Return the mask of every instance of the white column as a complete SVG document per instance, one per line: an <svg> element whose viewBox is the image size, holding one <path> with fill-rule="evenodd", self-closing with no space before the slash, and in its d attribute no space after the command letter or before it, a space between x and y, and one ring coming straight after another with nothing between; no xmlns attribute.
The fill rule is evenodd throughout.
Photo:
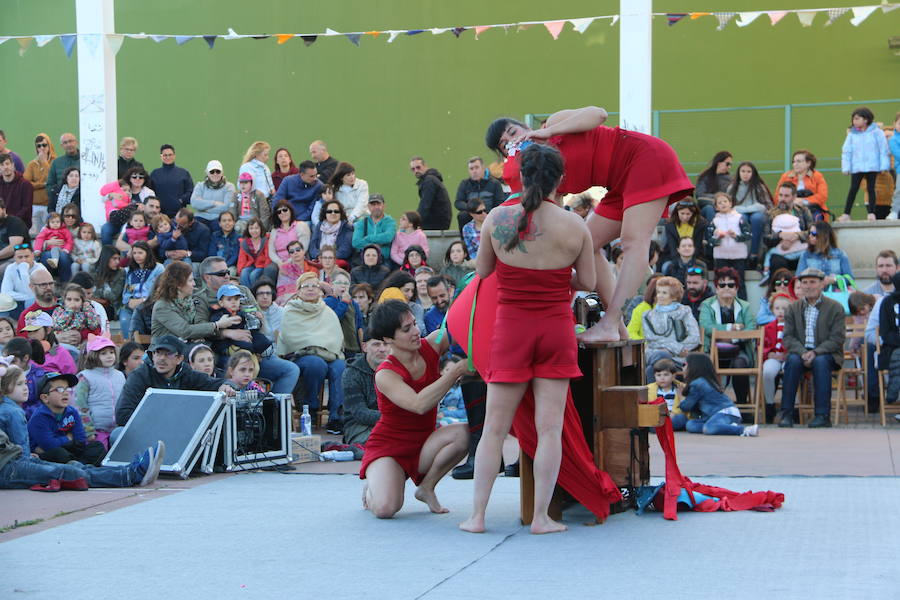
<svg viewBox="0 0 900 600"><path fill-rule="evenodd" d="M620 112L620 127L645 133L651 133L652 49L652 0L620 0L620 72L619 76L620 88L619 108Z"/></svg>
<svg viewBox="0 0 900 600"><path fill-rule="evenodd" d="M114 33L114 0L76 0L77 62L79 109L79 140L81 155L81 201L83 218L94 225L99 233L100 227L106 221L103 202L98 191L106 183L114 180L117 175L117 128L115 56L104 35Z"/></svg>

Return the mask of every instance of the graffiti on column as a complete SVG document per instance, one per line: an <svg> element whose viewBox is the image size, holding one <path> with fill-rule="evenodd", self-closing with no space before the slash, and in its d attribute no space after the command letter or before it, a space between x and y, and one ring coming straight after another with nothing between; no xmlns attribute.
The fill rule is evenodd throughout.
<svg viewBox="0 0 900 600"><path fill-rule="evenodd" d="M105 99L104 94L85 94L80 97L81 127L81 162L83 185L85 180L100 183L106 171L105 134L104 122L105 118Z"/></svg>

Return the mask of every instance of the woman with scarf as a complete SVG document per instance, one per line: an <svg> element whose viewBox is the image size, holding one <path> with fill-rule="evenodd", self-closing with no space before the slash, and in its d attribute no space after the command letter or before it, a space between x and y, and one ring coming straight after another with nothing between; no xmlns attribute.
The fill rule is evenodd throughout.
<svg viewBox="0 0 900 600"><path fill-rule="evenodd" d="M56 158L55 149L48 135L40 132L35 139L36 158L29 162L25 169L24 178L32 184L33 192L32 221L32 236L41 230L46 220L48 200L48 191L46 187L46 181L49 174L50 163Z"/></svg>
<svg viewBox="0 0 900 600"><path fill-rule="evenodd" d="M352 243L353 227L348 221L344 206L337 200L330 200L322 205L318 224L314 228L310 241L309 255L312 260L317 259L323 247L328 246L334 247L337 264L346 270L350 270L349 264L353 251Z"/></svg>
<svg viewBox="0 0 900 600"><path fill-rule="evenodd" d="M225 179L222 164L217 160L210 160L206 168L206 178L196 184L191 197L190 203L194 211L194 218L209 228L212 233L220 229L218 221L220 215L231 208L237 193L234 185Z"/></svg>
<svg viewBox="0 0 900 600"><path fill-rule="evenodd" d="M63 207L71 203L76 205L80 208L80 169L75 166L69 166L63 173L62 179L59 185L49 193L47 209L49 215L50 212L60 212Z"/></svg>
<svg viewBox="0 0 900 600"><path fill-rule="evenodd" d="M306 259L306 253L303 244L297 240L288 244L289 261L282 263L278 270L276 296L276 303L283 306L293 297L298 290L298 280L304 273L313 272L318 280L319 272L318 266Z"/></svg>
<svg viewBox="0 0 900 600"><path fill-rule="evenodd" d="M198 341L214 337L218 331L231 327L241 322L241 316L223 316L214 322L199 319L196 308L196 301L193 295L195 284L190 265L180 261L175 261L167 265L155 285L152 315L151 334L153 341L167 334L190 341Z"/></svg>

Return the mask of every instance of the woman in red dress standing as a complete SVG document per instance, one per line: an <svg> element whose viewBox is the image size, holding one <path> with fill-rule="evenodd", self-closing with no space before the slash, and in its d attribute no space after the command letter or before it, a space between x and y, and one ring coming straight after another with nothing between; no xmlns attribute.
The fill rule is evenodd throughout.
<svg viewBox="0 0 900 600"><path fill-rule="evenodd" d="M461 360L442 376L439 366L440 357L449 347L449 336L444 335L441 341L436 341L441 330L434 332L426 338L421 338L409 305L397 300L390 300L377 305L368 320L371 337L391 343L391 351L387 359L376 369L375 383L378 405L381 415L367 441L359 478L367 480L363 495L363 506L379 518L392 518L403 506L406 477L411 478L418 488L414 497L426 504L433 513L449 512L438 501L434 489L439 480L465 457L468 449L468 425L456 424L436 429L437 406L447 392L467 370L467 363Z"/></svg>
<svg viewBox="0 0 900 600"><path fill-rule="evenodd" d="M559 471L562 451L561 438L569 378L580 376L572 311L570 307L572 289L593 289L595 282L594 252L590 234L583 220L576 214L565 210L558 204L557 187L563 174L563 161L558 150L548 145L533 144L521 153L521 176L525 189L516 205L502 205L492 210L482 226L482 242L476 262L477 273L482 279L496 271L498 295L495 328L490 350L490 367L483 375L488 383L486 417L475 460L475 487L472 516L459 527L469 532L483 532L486 507L501 458L502 445L526 388L531 384L535 398L534 419L539 441L534 456L534 512L531 527L532 533L549 533L566 530L565 525L553 521L547 513Z"/></svg>
<svg viewBox="0 0 900 600"><path fill-rule="evenodd" d="M585 342L615 341L628 338L621 316L621 309L634 294L646 276L650 241L654 230L667 205L692 194L693 187L672 148L659 138L632 131L602 126L607 117L606 110L596 107L558 111L550 116L542 129L534 130L511 118L496 119L489 127L486 136L487 146L507 158L502 176L513 192L521 191L516 154L531 141L553 145L559 149L565 162L565 175L558 189L559 194L579 193L595 185L606 187L608 192L588 218L587 225L592 237L595 253L616 238L620 238L624 252L624 264L617 281L606 260L596 260L597 291L606 307L606 313L598 323L578 337Z"/></svg>

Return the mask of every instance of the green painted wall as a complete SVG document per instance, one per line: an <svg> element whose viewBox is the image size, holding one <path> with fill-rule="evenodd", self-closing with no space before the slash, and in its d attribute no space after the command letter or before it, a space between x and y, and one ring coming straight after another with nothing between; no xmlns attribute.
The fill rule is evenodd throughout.
<svg viewBox="0 0 900 600"><path fill-rule="evenodd" d="M582 36L567 28L555 42L541 25L519 32L489 29L476 42L474 33L402 36L393 43L365 36L358 48L343 38L323 38L308 48L298 38L280 46L273 40L218 41L212 52L201 39L178 48L174 41L127 40L117 57L119 135L133 135L141 141L138 157L150 167L158 163L156 148L168 141L178 148L178 161L198 177L208 159L219 158L233 178L244 150L256 138L293 149L295 157L305 158L309 141L323 137L337 157L354 163L373 191L385 193L392 213L414 207L417 199L407 160L419 153L444 174L452 193L465 172L465 158L486 152L481 138L489 119L506 114L518 116L589 104L618 110L618 27L598 20ZM821 14L811 28L802 28L792 14L772 28L764 14L748 28L717 31L712 16L668 27L663 17L654 18L654 108L663 109L844 101L900 97L900 58L887 48L887 37L900 34L900 10L886 15L878 11L859 27L850 25L848 16L827 29ZM533 0L487 3L479 1L343 0L337 2L206 0L117 0L117 31L175 34L225 33L230 26L240 33L343 31L485 24L618 13L618 2L589 0L549 3ZM3 75L0 127L6 130L12 148L30 155L30 142L38 130L54 135L77 128L75 59L66 59L58 41L20 56L16 42L0 45L0 71ZM762 167L779 171L783 153L783 119L779 111L663 116L661 134L677 148L688 170L694 173L719 148L733 151L737 160L754 160ZM74 0L3 0L0 35L74 32ZM808 147L821 157L821 166L835 166L852 108L798 110L793 147ZM819 0L785 3L750 0L657 0L654 11L751 10L824 6ZM844 203L846 177L830 174L831 206ZM873 105L878 119L890 121L900 105Z"/></svg>

